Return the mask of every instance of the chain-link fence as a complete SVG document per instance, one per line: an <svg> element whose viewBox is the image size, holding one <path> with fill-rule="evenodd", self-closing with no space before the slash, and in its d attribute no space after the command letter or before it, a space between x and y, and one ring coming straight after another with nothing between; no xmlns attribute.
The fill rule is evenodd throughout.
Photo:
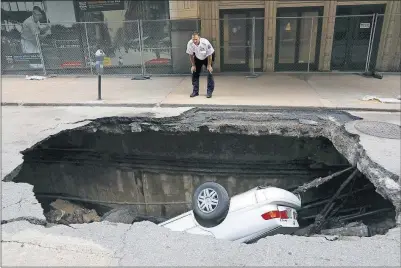
<svg viewBox="0 0 401 268"><path fill-rule="evenodd" d="M43 24L33 33L23 28L21 24L2 24L2 73L27 73L69 75L96 75L94 52L101 48L105 53L104 73L115 75L119 74L136 75L158 75L189 74L189 59L185 52L187 44L193 31L197 31L211 42L216 52L214 66L215 72L243 72L253 76L260 72L269 71L308 72L333 71L342 72L365 72L369 70L377 70L383 72L400 72L400 27L400 13L387 18L381 14L327 17L318 16L259 18L225 18L217 20L201 20L197 19L177 20L148 20ZM326 22L334 20L333 28Z"/></svg>
<svg viewBox="0 0 401 268"><path fill-rule="evenodd" d="M349 71L364 72L368 67L369 56L373 31L374 15L360 15L356 16L336 16L335 21L331 57L331 69L337 71Z"/></svg>

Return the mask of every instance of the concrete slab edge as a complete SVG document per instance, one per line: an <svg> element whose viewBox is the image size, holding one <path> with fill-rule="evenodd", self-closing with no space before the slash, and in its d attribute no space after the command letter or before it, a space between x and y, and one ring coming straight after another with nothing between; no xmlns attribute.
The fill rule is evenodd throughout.
<svg viewBox="0 0 401 268"><path fill-rule="evenodd" d="M7 102L2 102L1 105L6 107L9 106L40 107L71 107L75 106L80 107L84 106L85 107L142 107L149 108L157 106L157 107L164 108L190 107L207 108L214 109L212 108L233 109L265 110L274 109L283 109L290 110L288 109L303 110L318 110L333 111L337 110L346 111L344 110L353 111L361 111L384 112L401 112L401 106L400 109L374 108L345 107L334 107L312 106L289 106L257 105L233 105L211 104L168 104L146 103L49 103L29 103Z"/></svg>

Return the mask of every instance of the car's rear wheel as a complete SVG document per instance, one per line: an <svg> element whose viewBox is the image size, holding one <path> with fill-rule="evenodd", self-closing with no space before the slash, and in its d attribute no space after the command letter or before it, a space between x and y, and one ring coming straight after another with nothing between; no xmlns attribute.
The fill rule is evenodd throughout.
<svg viewBox="0 0 401 268"><path fill-rule="evenodd" d="M230 203L230 199L228 194L225 188L221 185L217 183L213 182L206 182L201 185L195 190L192 201L194 214L199 218L203 220L212 221L216 221L220 220L226 216L229 209Z"/></svg>

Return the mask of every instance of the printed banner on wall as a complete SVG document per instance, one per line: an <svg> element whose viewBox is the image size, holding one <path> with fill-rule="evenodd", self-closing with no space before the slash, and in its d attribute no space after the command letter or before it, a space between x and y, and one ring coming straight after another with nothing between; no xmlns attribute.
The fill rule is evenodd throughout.
<svg viewBox="0 0 401 268"><path fill-rule="evenodd" d="M12 64L41 64L41 61L40 54L36 53L26 53L28 54L16 55L5 55L5 56L7 63Z"/></svg>
<svg viewBox="0 0 401 268"><path fill-rule="evenodd" d="M122 0L88 0L86 1L79 1L79 7L81 11L101 11L120 10L124 10L124 1Z"/></svg>

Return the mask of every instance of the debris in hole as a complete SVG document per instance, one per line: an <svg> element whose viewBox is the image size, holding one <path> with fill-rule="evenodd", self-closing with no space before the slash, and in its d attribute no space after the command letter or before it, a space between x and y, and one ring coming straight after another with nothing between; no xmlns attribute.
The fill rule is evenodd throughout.
<svg viewBox="0 0 401 268"><path fill-rule="evenodd" d="M342 174L352 169L354 167L349 167L349 168L342 170L328 176L322 178L320 177L314 180L303 185L298 187L297 189L293 191L294 194L298 194L306 191L314 187L317 187L322 184L336 177L337 175L337 177Z"/></svg>
<svg viewBox="0 0 401 268"><path fill-rule="evenodd" d="M315 233L319 232L327 220L327 218L330 214L335 205L335 201L338 197L341 192L355 177L359 171L356 168L352 173L341 185L338 189L337 191L332 197L321 212L316 216L315 221L312 225L307 234L308 236L314 233Z"/></svg>
<svg viewBox="0 0 401 268"><path fill-rule="evenodd" d="M354 222L348 224L344 227L329 229L325 229L320 232L321 234L326 235L348 236L366 237L370 236L368 226L362 223Z"/></svg>
<svg viewBox="0 0 401 268"><path fill-rule="evenodd" d="M51 223L70 224L78 224L95 222L99 222L100 218L97 213L94 209L88 209L77 205L65 200L58 199L50 204L51 208L49 212L45 215L47 220Z"/></svg>
<svg viewBox="0 0 401 268"><path fill-rule="evenodd" d="M394 212L394 209L388 207L372 209L374 202L370 204L361 205L353 207L347 202L350 197L357 197L359 193L373 188L371 185L366 185L354 190L354 185L358 177L362 176L356 168L341 185L337 188L335 193L329 198L321 200L313 201L306 205L301 209L301 213L323 205L325 206L315 215L301 217L301 220L307 220L314 219L313 223L296 231L294 234L301 236L310 236L316 234L347 236L371 236L379 233L383 234L395 226L395 221L385 217L377 218L373 216ZM336 175L350 170L351 168L341 171L324 178L318 178L305 185L299 187L293 192L303 192L326 183ZM365 219L370 224L365 224L364 221L354 222L351 221ZM351 184L347 193L342 193L346 187Z"/></svg>
<svg viewBox="0 0 401 268"><path fill-rule="evenodd" d="M120 223L131 224L135 222L145 221L149 221L158 224L165 221L166 219L160 217L156 217L140 215L138 214L138 210L133 206L122 206L113 209L106 213L101 217L101 221L107 221L111 222Z"/></svg>

